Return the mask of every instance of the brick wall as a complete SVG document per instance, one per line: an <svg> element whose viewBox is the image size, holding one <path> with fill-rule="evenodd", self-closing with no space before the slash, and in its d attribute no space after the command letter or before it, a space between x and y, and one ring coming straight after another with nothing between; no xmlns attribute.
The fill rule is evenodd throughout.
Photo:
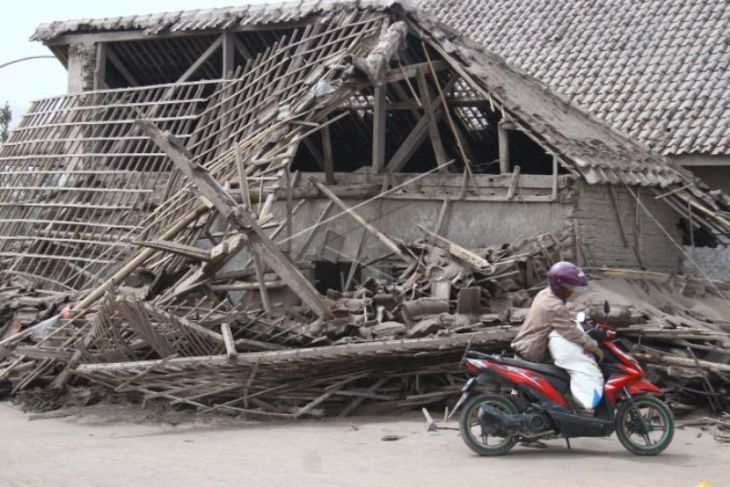
<svg viewBox="0 0 730 487"><path fill-rule="evenodd" d="M730 248L724 247L711 248L703 247L693 248L689 246L683 247L687 253L683 261L683 268L685 273L695 275L701 277L708 277L715 280L730 281ZM701 267L698 270L697 266Z"/></svg>
<svg viewBox="0 0 730 487"><path fill-rule="evenodd" d="M641 267L640 260L644 268L668 271L679 271L681 263L681 252L651 216L667 231L676 242L681 242L681 236L677 224L680 218L667 204L655 199L653 191L647 188L632 187L631 191L637 194L647 211L639 207L637 219L637 201L625 186L613 186L617 205L614 207L608 185L589 185L581 183L572 217L574 226L577 230L579 259L582 265L589 267L619 267L636 268ZM626 243L622 237L618 216L622 220Z"/></svg>

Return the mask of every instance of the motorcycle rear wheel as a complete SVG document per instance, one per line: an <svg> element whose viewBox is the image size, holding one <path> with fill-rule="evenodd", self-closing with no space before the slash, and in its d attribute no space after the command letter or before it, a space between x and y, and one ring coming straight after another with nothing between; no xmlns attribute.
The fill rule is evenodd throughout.
<svg viewBox="0 0 730 487"><path fill-rule="evenodd" d="M485 393L474 396L464 406L460 420L460 433L463 440L470 449L482 456L492 456L503 455L509 452L518 441L517 436L497 437L483 434L478 415L481 404L487 404L507 414L519 414L518 410L511 400L501 395ZM496 444L490 444L489 440L499 439Z"/></svg>
<svg viewBox="0 0 730 487"><path fill-rule="evenodd" d="M666 404L658 398L648 395L632 396L633 406L627 399L620 404L615 417L615 428L618 439L627 450L637 455L657 455L667 448L673 439L674 431L674 422L672 413ZM639 419L636 409L638 409L644 422ZM644 426L648 427L648 432Z"/></svg>

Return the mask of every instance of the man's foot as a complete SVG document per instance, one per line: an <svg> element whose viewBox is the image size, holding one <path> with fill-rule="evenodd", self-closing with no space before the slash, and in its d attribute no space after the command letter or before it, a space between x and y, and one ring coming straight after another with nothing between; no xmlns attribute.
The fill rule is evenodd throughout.
<svg viewBox="0 0 730 487"><path fill-rule="evenodd" d="M576 408L575 411L575 415L580 416L578 417L592 419L594 416L594 410L590 409Z"/></svg>
<svg viewBox="0 0 730 487"><path fill-rule="evenodd" d="M521 446L530 448L545 449L549 446L548 445L538 440L523 440L520 444Z"/></svg>

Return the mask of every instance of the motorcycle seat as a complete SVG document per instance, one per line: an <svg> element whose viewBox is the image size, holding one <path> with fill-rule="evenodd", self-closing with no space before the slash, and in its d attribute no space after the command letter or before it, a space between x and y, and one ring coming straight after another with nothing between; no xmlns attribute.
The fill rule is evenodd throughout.
<svg viewBox="0 0 730 487"><path fill-rule="evenodd" d="M506 357L499 357L499 362L507 365L524 368L536 372L543 374L568 382L570 381L570 376L565 370L554 365L548 364L538 363L527 361L517 357L512 358Z"/></svg>

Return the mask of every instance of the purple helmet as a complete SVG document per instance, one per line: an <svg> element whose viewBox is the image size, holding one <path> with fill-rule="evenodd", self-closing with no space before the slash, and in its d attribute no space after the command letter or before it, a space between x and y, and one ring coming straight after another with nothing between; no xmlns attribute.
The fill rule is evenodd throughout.
<svg viewBox="0 0 730 487"><path fill-rule="evenodd" d="M580 288L584 288L588 286L588 280L584 272L577 266L569 262L562 261L554 264L550 269L548 273L548 279L549 285L554 294L559 297L563 297L566 290L574 292Z"/></svg>

